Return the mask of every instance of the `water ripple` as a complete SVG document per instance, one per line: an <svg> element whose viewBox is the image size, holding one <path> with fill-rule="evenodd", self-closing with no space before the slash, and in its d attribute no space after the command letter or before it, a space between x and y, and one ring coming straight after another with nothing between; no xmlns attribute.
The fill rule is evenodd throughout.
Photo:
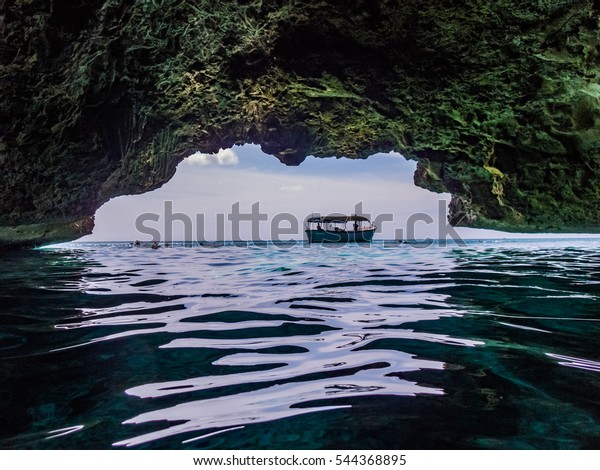
<svg viewBox="0 0 600 470"><path fill-rule="evenodd" d="M6 307L1 319L4 330L0 338L4 382L10 384L3 409L31 427L4 441L7 446L65 442L84 447L87 441L102 446L184 446L206 442L254 446L247 428L273 429L273 440L293 420L312 419L315 427L339 426L358 436L363 426L393 426L383 423L407 420L451 420L438 425L464 437L453 446L489 447L492 441L508 448L516 442L549 442L537 428L554 422L550 412L561 400L561 442L551 448L582 443L580 424L597 404L598 382L591 382L589 392L573 394L574 374L593 374L600 371L595 341L600 330L598 310L600 259L596 245L577 248L558 246L492 246L484 243L464 248L317 247L177 247L150 252L121 245L98 245L33 252L11 262L20 268L0 271L7 288L1 295ZM466 436L465 415L477 416L480 436ZM600 425L587 422L586 432L590 439L600 437ZM334 423L348 416L359 417L357 427ZM393 445L388 431L377 434L383 447ZM550 376L549 364L554 364L564 379ZM45 383L39 392L29 385L41 377ZM377 409L377 419L364 415L366 409ZM447 437L432 431L440 444ZM480 425L493 417L488 430ZM336 447L335 440L322 445Z"/></svg>

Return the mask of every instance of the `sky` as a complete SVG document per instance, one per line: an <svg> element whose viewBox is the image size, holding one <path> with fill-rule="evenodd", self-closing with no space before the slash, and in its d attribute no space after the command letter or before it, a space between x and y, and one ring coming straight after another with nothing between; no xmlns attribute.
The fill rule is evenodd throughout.
<svg viewBox="0 0 600 470"><path fill-rule="evenodd" d="M222 150L216 154L195 154L180 163L174 177L159 189L142 195L117 197L103 205L96 213L96 226L92 235L84 237L80 241L220 240L257 239L299 240L303 237L304 219L312 214L361 213L373 220L378 219L376 239L384 240L414 238L419 239L458 236L464 239L525 237L523 235L467 228L448 228L446 219L450 194L436 194L415 186L412 179L417 164L397 153L377 154L363 160L309 157L298 167L287 167L272 156L264 154L258 146L249 144ZM537 234L528 237L541 237Z"/></svg>

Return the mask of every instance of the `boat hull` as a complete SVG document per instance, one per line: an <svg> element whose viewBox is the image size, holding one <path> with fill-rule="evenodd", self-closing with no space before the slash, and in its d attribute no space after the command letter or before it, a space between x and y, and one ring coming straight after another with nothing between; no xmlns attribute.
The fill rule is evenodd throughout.
<svg viewBox="0 0 600 470"><path fill-rule="evenodd" d="M317 230L313 230L307 229L306 234L309 242L314 243L340 243L363 242L371 242L374 235L375 229L364 230L360 231L339 231Z"/></svg>

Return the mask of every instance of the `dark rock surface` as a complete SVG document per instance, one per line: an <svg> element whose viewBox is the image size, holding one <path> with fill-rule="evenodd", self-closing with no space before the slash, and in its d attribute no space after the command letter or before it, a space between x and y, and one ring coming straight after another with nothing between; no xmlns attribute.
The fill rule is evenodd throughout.
<svg viewBox="0 0 600 470"><path fill-rule="evenodd" d="M598 1L359 0L355 1L263 0L224 2L213 0L82 0L76 1L4 0L0 10L0 244L23 245L71 239L91 231L95 209L115 195L142 193L158 187L170 179L181 159L195 151L213 152L234 144L253 142L288 165L299 165L306 156L364 158L376 152L395 150L419 162L414 182L433 191L452 192L451 221L457 225L531 232L598 232L600 228L600 9Z"/></svg>

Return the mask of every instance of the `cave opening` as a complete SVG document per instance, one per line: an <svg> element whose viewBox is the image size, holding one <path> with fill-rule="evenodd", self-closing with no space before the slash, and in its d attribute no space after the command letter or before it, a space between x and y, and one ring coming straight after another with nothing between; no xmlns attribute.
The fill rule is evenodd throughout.
<svg viewBox="0 0 600 470"><path fill-rule="evenodd" d="M447 221L450 193L437 194L416 186L413 181L416 163L395 152L375 154L365 159L307 157L299 166L285 166L276 158L263 152L258 145L246 144L220 150L217 154L196 153L180 162L173 178L160 188L140 195L116 197L104 204L96 213L96 225L92 234L79 239L84 242L123 241L225 241L246 240L303 240L305 218L313 214L360 213L380 222L374 240L427 239L443 238L452 229L463 239L532 238L540 235L513 234L490 230L449 226ZM240 222L235 226L236 216Z"/></svg>
<svg viewBox="0 0 600 470"><path fill-rule="evenodd" d="M446 224L446 210L450 194L436 194L415 186L413 180L416 164L398 153L376 154L367 159L325 158L308 157L300 166L285 166L274 157L263 153L258 145L248 144L220 150L217 154L196 153L180 163L173 178L159 189L141 195L116 197L105 204L96 212L96 225L92 235L84 237L81 241L150 241L154 239L190 241L217 240L302 240L305 218L310 214L359 213L380 221L376 240L393 240L409 236L421 239L437 237L440 224ZM413 227L407 231L406 222L412 217ZM240 217L239 230L234 225L236 214ZM259 218L253 223L251 214L258 214Z"/></svg>

